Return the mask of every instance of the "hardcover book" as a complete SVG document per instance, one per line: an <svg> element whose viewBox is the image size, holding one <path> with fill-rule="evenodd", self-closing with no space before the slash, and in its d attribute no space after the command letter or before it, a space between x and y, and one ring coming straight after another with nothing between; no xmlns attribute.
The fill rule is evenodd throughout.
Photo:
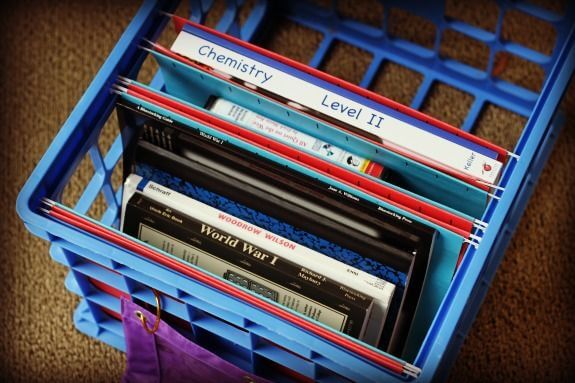
<svg viewBox="0 0 575 383"><path fill-rule="evenodd" d="M131 197L126 205L123 227L124 232L174 255L211 273L218 275L255 293L356 338L363 339L373 303L371 298L359 292L346 288L322 275L301 267L250 243L181 213L173 207L157 203L138 192Z"/></svg>

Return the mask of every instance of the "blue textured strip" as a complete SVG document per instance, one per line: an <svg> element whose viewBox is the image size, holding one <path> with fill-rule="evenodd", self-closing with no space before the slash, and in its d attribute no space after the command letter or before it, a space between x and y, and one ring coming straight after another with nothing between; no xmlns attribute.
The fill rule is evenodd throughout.
<svg viewBox="0 0 575 383"><path fill-rule="evenodd" d="M146 178L142 178L140 182L138 183L137 190L139 191L143 191L148 182L148 179Z"/></svg>

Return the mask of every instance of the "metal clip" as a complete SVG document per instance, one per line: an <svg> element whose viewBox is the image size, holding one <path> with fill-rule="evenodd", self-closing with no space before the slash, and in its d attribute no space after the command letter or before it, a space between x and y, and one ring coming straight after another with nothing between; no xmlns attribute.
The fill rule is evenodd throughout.
<svg viewBox="0 0 575 383"><path fill-rule="evenodd" d="M150 329L147 325L147 320L144 314L139 310L135 312L136 315L139 319L147 333L154 334L158 329L160 324L161 316L161 305L159 293L154 289L152 289L155 297L156 305L156 318L153 327Z"/></svg>

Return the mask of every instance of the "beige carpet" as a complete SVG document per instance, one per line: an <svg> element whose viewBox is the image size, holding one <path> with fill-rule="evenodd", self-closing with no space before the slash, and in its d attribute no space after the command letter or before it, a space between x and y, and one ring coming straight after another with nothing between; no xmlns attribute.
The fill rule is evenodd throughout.
<svg viewBox="0 0 575 383"><path fill-rule="evenodd" d="M137 7L132 1L81 2L29 1L3 6L0 12L0 100L2 203L4 207L0 279L2 283L0 321L2 329L0 376L6 381L39 382L119 382L124 366L123 354L77 332L72 325L72 313L78 299L64 289L63 281L67 270L50 259L47 244L26 232L14 209L17 193L111 49ZM575 358L575 243L575 173L572 159L575 152L575 99L572 86L571 93L565 103L568 119L485 301L449 377L451 382L548 381L575 381L573 362ZM424 106L425 111L460 125L471 96L445 86L438 86ZM420 79L407 69L388 63L373 86L375 90L408 103ZM265 41L272 48L304 60L308 59L316 37L293 25L278 23L275 28L278 38ZM510 146L524 120L491 106L481 118L480 134ZM354 52L356 59L346 61L341 53L351 47L337 46L323 68L355 82L368 61L361 51ZM540 84L540 73L509 59L501 76L532 88ZM480 66L484 59L483 48L455 41L441 53ZM421 44L427 44L425 24L404 24L396 34L419 39ZM537 31L537 24L528 24L533 30L524 43L548 49L549 41L546 30ZM489 10L478 8L471 12L458 9L480 23L490 23ZM341 10L373 24L373 9L348 9ZM90 174L81 173L69 192L72 196L79 191L78 184ZM509 35L522 25L510 21ZM397 21L406 16L398 13Z"/></svg>

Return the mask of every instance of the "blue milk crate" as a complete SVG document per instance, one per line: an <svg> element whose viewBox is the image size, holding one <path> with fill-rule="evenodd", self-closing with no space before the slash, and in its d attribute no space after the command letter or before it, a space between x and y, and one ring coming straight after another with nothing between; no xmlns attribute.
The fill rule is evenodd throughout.
<svg viewBox="0 0 575 383"><path fill-rule="evenodd" d="M336 1L306 3L300 0L271 4L264 0L256 0L242 24L237 21L245 1L229 0L216 28L249 41L278 15L322 33L323 38L309 64L318 68L336 40L367 50L374 56L359 85L369 87L383 62L394 62L419 73L424 77L410 106L420 109L435 82L444 83L469 93L476 97L461 128L470 132L484 106L488 103L528 118L514 151L520 158L507 164L499 185L503 188L490 203L481 220L489 224L478 249L469 248L438 311L414 362L422 370L417 380L427 381L445 378L468 331L561 127L561 114L555 113L575 66L575 5L570 1L562 15L525 2L498 1L499 13L493 32L446 15L446 6L441 2L407 1L387 1L384 8L398 8L435 25L435 39L429 48L392 35L387 30L388 12L379 27L345 17ZM78 329L121 350L125 348L121 323L110 314L119 312L119 300L111 290L150 304L155 302L151 288L161 292L164 311L186 321L198 342L241 367L277 381L291 381L284 371L270 366L281 365L317 381L399 381L413 379L391 373L345 350L202 284L39 213L38 209L44 196L59 201L73 173L87 155L96 170L73 209L80 214L86 214L99 195L103 195L107 209L99 221L117 228L122 189L113 187L111 178L122 155L122 140L118 137L104 156L98 145L98 137L114 106L115 97L109 89L119 75L135 78L147 54L137 47L144 37L153 41L169 21L161 12L174 12L177 1L145 1L21 191L17 204L19 214L31 232L51 242L51 257L70 268L66 283L67 289L83 297L73 317ZM552 52L545 54L502 38L503 17L510 12L518 12L551 25L556 30L556 42ZM540 66L546 75L544 85L538 93L492 76L498 52L504 52ZM451 30L489 47L489 59L485 70L479 70L456 60L443 58L439 53L442 35ZM190 1L191 20L203 22L214 1L209 0ZM161 74L151 84L162 87ZM106 285L111 289L100 289L93 281Z"/></svg>

